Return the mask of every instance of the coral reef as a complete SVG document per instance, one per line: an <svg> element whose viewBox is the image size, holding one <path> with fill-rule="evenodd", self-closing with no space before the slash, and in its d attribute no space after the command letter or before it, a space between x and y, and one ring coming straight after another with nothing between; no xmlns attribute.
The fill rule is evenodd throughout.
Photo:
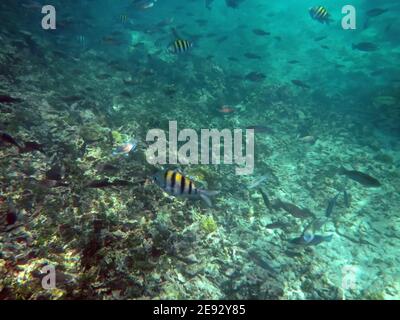
<svg viewBox="0 0 400 320"><path fill-rule="evenodd" d="M376 90L361 91L348 98L362 80L360 74L370 66L371 59L355 57L352 48L341 49L345 66L308 64L310 46L295 52L288 49L296 38L296 27L288 31L286 40L272 31L274 39L261 62L227 60L234 51L242 52L235 40L226 48L207 50L215 35L204 36L196 55L169 56L159 44L165 42L164 25L153 21L151 26L127 25L113 29L113 38L105 31L92 30L84 42L76 40L76 31L64 21L63 36L41 36L42 30L29 32L33 23L19 6L14 14L21 13L20 26L4 16L4 27L1 31L0 64L0 133L8 133L25 151L5 138L0 141L0 299L373 299L400 299L400 283L398 246L400 227L398 212L400 201L400 142L398 138L400 118L398 84L383 85L378 81L372 84ZM181 166L182 171L202 189L220 191L209 208L201 201L169 196L149 180L161 167L146 162L146 133L153 128L167 129L169 120L177 121L179 128L244 129L250 125L265 129L255 133L255 173L250 176L235 175L235 166L226 164ZM341 192L330 219L318 231L323 235L333 235L332 240L309 246L292 246L290 240L300 235L314 218L323 218L330 198ZM380 188L368 188L339 173L341 166L369 174L380 181ZM114 147L134 137L138 141L137 150L126 155L113 155ZM44 290L42 283L45 266L55 266L57 287ZM290 80L305 74L317 84L311 89L294 86ZM304 60L306 71L289 70L281 59L294 58ZM320 72L337 80L337 86L318 82L308 70ZM286 210L282 203L290 203L310 214L296 215L296 210ZM256 179L265 175L267 180L259 188L248 188ZM250 76L254 70L269 70L267 77ZM10 0L0 4L6 14L13 4ZM391 56L380 57L382 65L391 65ZM232 106L228 114L217 110L225 104ZM345 86L340 80L351 76L355 79ZM251 7L239 19L246 19L253 13ZM340 36L325 40L331 47ZM313 31L306 34L310 38L321 35ZM345 190L350 195L346 202L341 193ZM269 56L271 50L279 50L276 56ZM237 35L246 31L237 26ZM285 47L290 54L281 57Z"/></svg>

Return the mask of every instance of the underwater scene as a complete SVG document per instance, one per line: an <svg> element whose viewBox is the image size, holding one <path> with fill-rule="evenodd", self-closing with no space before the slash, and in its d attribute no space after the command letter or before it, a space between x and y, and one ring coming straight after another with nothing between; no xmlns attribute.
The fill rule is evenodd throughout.
<svg viewBox="0 0 400 320"><path fill-rule="evenodd" d="M0 11L0 299L191 300L307 300L400 299L400 2L396 0L303 0L83 0L79 1L1 0Z"/></svg>

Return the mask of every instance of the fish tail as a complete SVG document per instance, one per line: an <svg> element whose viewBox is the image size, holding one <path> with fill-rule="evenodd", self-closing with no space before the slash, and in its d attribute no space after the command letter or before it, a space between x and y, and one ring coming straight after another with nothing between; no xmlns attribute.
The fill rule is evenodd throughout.
<svg viewBox="0 0 400 320"><path fill-rule="evenodd" d="M172 30L171 31L175 39L179 39L180 37L175 27L174 27L170 29Z"/></svg>
<svg viewBox="0 0 400 320"><path fill-rule="evenodd" d="M210 197L212 197L217 195L221 192L217 191L215 191L199 190L199 195L202 200L210 207L212 207L212 203Z"/></svg>
<svg viewBox="0 0 400 320"><path fill-rule="evenodd" d="M324 241L329 242L332 240L333 236L333 234L332 234L328 236L326 236L324 237Z"/></svg>

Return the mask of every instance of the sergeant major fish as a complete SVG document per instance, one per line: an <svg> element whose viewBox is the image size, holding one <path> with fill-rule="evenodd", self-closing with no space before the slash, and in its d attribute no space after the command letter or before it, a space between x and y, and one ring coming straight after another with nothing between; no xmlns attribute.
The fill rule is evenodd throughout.
<svg viewBox="0 0 400 320"><path fill-rule="evenodd" d="M193 43L187 40L177 39L170 44L167 49L169 53L176 54L177 54L189 51L193 46Z"/></svg>
<svg viewBox="0 0 400 320"><path fill-rule="evenodd" d="M162 171L158 173L152 177L153 182L154 182L166 192L174 196L178 196L185 197L193 199L201 199L206 202L207 205L211 207L212 205L210 197L217 195L220 191L209 191L197 188L194 183L191 179L185 176L176 170L169 170Z"/></svg>
<svg viewBox="0 0 400 320"><path fill-rule="evenodd" d="M320 23L324 23L328 24L333 21L330 17L330 15L325 7L321 6L316 6L309 9L309 13L312 19L319 21Z"/></svg>

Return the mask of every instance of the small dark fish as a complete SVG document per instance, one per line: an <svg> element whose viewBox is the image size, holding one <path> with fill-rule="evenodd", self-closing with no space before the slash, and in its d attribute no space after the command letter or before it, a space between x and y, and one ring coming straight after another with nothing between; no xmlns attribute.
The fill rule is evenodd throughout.
<svg viewBox="0 0 400 320"><path fill-rule="evenodd" d="M77 102L81 100L84 100L84 97L75 95L70 95L72 96L65 96L60 98L65 102L70 103L72 103Z"/></svg>
<svg viewBox="0 0 400 320"><path fill-rule="evenodd" d="M211 10L212 7L211 6L214 1L215 0L205 0L205 7L210 10Z"/></svg>
<svg viewBox="0 0 400 320"><path fill-rule="evenodd" d="M301 61L295 60L291 60L287 62L290 64L296 64L300 62Z"/></svg>
<svg viewBox="0 0 400 320"><path fill-rule="evenodd" d="M120 91L120 95L123 97L128 98L132 98L132 97L131 93L125 90L121 92Z"/></svg>
<svg viewBox="0 0 400 320"><path fill-rule="evenodd" d="M320 36L315 38L314 37L314 41L318 42L323 40L327 38L327 36Z"/></svg>
<svg viewBox="0 0 400 320"><path fill-rule="evenodd" d="M344 203L347 209L348 208L349 208L351 204L351 196L346 190L345 188L343 191L343 195Z"/></svg>
<svg viewBox="0 0 400 320"><path fill-rule="evenodd" d="M314 235L314 236L311 241L306 241L302 236L292 239L289 242L292 244L302 246L310 246L317 245L323 242L328 242L332 240L333 236L334 235L324 236L318 235Z"/></svg>
<svg viewBox="0 0 400 320"><path fill-rule="evenodd" d="M170 97L172 97L177 94L178 90L175 88L171 86L172 87L168 87L163 90L164 94Z"/></svg>
<svg viewBox="0 0 400 320"><path fill-rule="evenodd" d="M44 145L33 141L28 141L30 142L24 142L24 146L22 149L21 147L19 153L26 153L34 151L38 151L44 154L45 154L44 149Z"/></svg>
<svg viewBox="0 0 400 320"><path fill-rule="evenodd" d="M133 184L133 182L128 181L119 179L117 179L112 182L113 187L114 186L129 186ZM135 183L139 183L137 182L136 182Z"/></svg>
<svg viewBox="0 0 400 320"><path fill-rule="evenodd" d="M258 72L249 72L245 77L246 80L254 82L259 82L263 81L266 77L265 74Z"/></svg>
<svg viewBox="0 0 400 320"><path fill-rule="evenodd" d="M96 78L100 80L105 80L111 78L112 76L108 74L104 73L102 74L100 74L96 75Z"/></svg>
<svg viewBox="0 0 400 320"><path fill-rule="evenodd" d="M339 174L344 175L353 180L367 187L380 187L381 183L376 179L365 173L353 170L347 170L343 167L339 169Z"/></svg>
<svg viewBox="0 0 400 320"><path fill-rule="evenodd" d="M86 187L91 188L103 188L107 187L112 186L112 183L108 180L110 179L104 179L102 180L98 180L90 182Z"/></svg>
<svg viewBox="0 0 400 320"><path fill-rule="evenodd" d="M256 54L252 53L245 53L244 56L249 59L262 59L262 57Z"/></svg>
<svg viewBox="0 0 400 320"><path fill-rule="evenodd" d="M119 167L111 164L98 164L95 168L96 170L100 172L115 173L119 171Z"/></svg>
<svg viewBox="0 0 400 320"><path fill-rule="evenodd" d="M65 175L65 169L64 165L57 163L56 163L45 173L46 177L47 180L51 180L58 181L63 179Z"/></svg>
<svg viewBox="0 0 400 320"><path fill-rule="evenodd" d="M225 0L226 5L229 7L233 8L237 8L244 0Z"/></svg>
<svg viewBox="0 0 400 320"><path fill-rule="evenodd" d="M122 45L123 42L120 40L112 36L104 36L101 40L102 43L104 44L117 46Z"/></svg>
<svg viewBox="0 0 400 320"><path fill-rule="evenodd" d="M64 187L68 187L69 185L68 183L61 181L52 180L48 179L44 179L39 181L37 180L36 180L39 184L41 186L45 188L53 188Z"/></svg>
<svg viewBox="0 0 400 320"><path fill-rule="evenodd" d="M270 32L267 32L261 29L254 29L252 30L254 34L261 36L267 36L271 34Z"/></svg>
<svg viewBox="0 0 400 320"><path fill-rule="evenodd" d="M390 31L392 29L393 23L392 22L388 24L385 28L386 29L384 29L386 33Z"/></svg>
<svg viewBox="0 0 400 320"><path fill-rule="evenodd" d="M326 45L321 45L321 48L328 50L330 49L330 47Z"/></svg>
<svg viewBox="0 0 400 320"><path fill-rule="evenodd" d="M18 219L19 213L12 200L8 199L7 200L7 206L5 218L6 218L5 221L7 225L7 226L11 226L15 224L16 223Z"/></svg>
<svg viewBox="0 0 400 320"><path fill-rule="evenodd" d="M246 129L253 129L255 133L264 133L273 134L273 130L271 128L261 125L254 125L250 126L247 126Z"/></svg>
<svg viewBox="0 0 400 320"><path fill-rule="evenodd" d="M0 103L15 103L22 102L23 100L18 98L14 98L8 95L0 95Z"/></svg>
<svg viewBox="0 0 400 320"><path fill-rule="evenodd" d="M129 186L135 183L132 182L124 180L122 180L116 179L118 180L110 181L109 179L105 178L105 179L93 181L86 185L86 187L91 188L103 188L107 187L124 186Z"/></svg>
<svg viewBox="0 0 400 320"><path fill-rule="evenodd" d="M330 217L337 202L338 196L339 198L340 193L338 193L335 197L329 200L325 215L326 217Z"/></svg>
<svg viewBox="0 0 400 320"><path fill-rule="evenodd" d="M311 87L302 81L300 80L291 80L292 83L299 87L306 89L310 89Z"/></svg>
<svg viewBox="0 0 400 320"><path fill-rule="evenodd" d="M373 76L379 76L384 75L390 71L388 69L380 68L382 69L378 69L370 72L370 75Z"/></svg>
<svg viewBox="0 0 400 320"><path fill-rule="evenodd" d="M309 209L305 208L305 209L297 207L297 206L291 203L285 202L282 201L278 199L275 205L278 208L280 208L289 213L293 216L299 218L306 219L312 217L314 217L314 215Z"/></svg>
<svg viewBox="0 0 400 320"><path fill-rule="evenodd" d="M289 257L292 258L299 257L303 254L302 253L298 251L287 250L286 252L285 250L285 254Z"/></svg>
<svg viewBox="0 0 400 320"><path fill-rule="evenodd" d="M9 210L6 215L6 221L7 225L13 225L17 222L17 218L18 216L16 212L12 210Z"/></svg>
<svg viewBox="0 0 400 320"><path fill-rule="evenodd" d="M370 52L375 51L379 48L374 43L368 42L359 42L361 43L353 44L352 43L352 48L353 50L357 50L366 52Z"/></svg>
<svg viewBox="0 0 400 320"><path fill-rule="evenodd" d="M290 228L291 225L288 223L277 221L278 222L274 222L267 225L266 226L267 229L282 229L286 230Z"/></svg>
<svg viewBox="0 0 400 320"><path fill-rule="evenodd" d="M248 253L249 258L253 260L257 265L273 274L277 274L277 270L271 266L269 262L265 260L265 258L260 255L256 250L250 250Z"/></svg>
<svg viewBox="0 0 400 320"><path fill-rule="evenodd" d="M194 21L201 26L205 26L208 22L208 20L202 19L198 19Z"/></svg>
<svg viewBox="0 0 400 320"><path fill-rule="evenodd" d="M269 210L272 211L273 209L273 208L270 201L268 196L266 192L262 189L260 188L258 189L262 196L264 203Z"/></svg>
<svg viewBox="0 0 400 320"><path fill-rule="evenodd" d="M367 16L370 17L374 17L379 16L388 11L388 9L374 8L375 9L368 10L366 13Z"/></svg>
<svg viewBox="0 0 400 320"><path fill-rule="evenodd" d="M13 137L8 134L3 132L4 133L0 133L0 141L11 144L19 148L19 149L21 148L20 146Z"/></svg>
<svg viewBox="0 0 400 320"><path fill-rule="evenodd" d="M227 40L229 37L228 35L223 35L225 36L222 36L216 39L217 42L220 43L221 43Z"/></svg>
<svg viewBox="0 0 400 320"><path fill-rule="evenodd" d="M235 62L238 62L240 60L234 57L228 57L228 60Z"/></svg>

